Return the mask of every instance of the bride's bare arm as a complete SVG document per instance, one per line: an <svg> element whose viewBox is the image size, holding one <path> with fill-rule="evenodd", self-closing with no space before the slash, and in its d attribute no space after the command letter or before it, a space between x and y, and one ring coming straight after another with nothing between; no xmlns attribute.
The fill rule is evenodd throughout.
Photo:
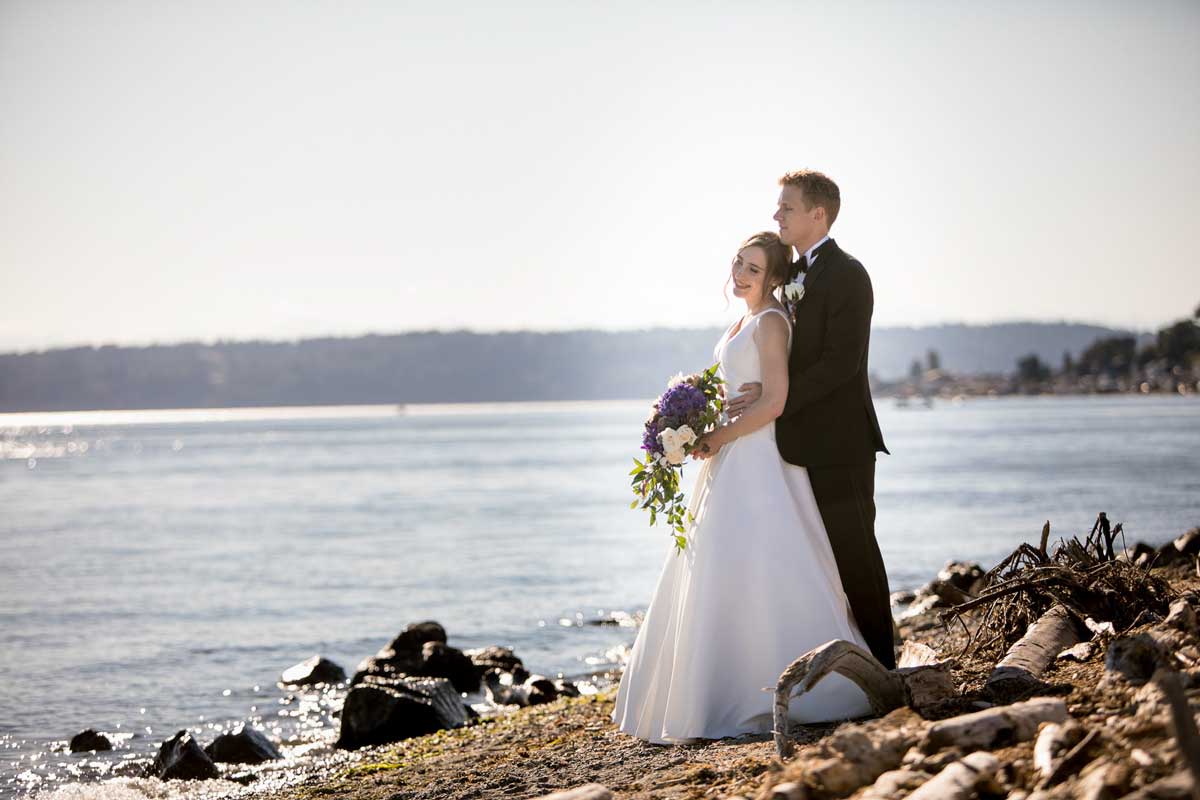
<svg viewBox="0 0 1200 800"><path fill-rule="evenodd" d="M762 392L760 397L748 406L734 421L707 434L697 444L697 450L702 451L704 443L709 446L708 456L714 454L724 445L773 421L782 413L788 392L788 322L780 315L771 313L763 315L753 333L753 338L758 349L762 375Z"/></svg>

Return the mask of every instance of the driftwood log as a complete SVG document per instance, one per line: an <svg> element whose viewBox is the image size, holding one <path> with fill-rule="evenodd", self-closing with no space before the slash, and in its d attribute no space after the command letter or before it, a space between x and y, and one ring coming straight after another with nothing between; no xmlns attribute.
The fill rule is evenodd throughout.
<svg viewBox="0 0 1200 800"><path fill-rule="evenodd" d="M1060 653L1079 642L1080 638L1076 625L1067 609L1061 603L1053 606L1034 622L998 663L987 680L985 691L992 695L1016 695L1041 686L1041 676Z"/></svg>
<svg viewBox="0 0 1200 800"><path fill-rule="evenodd" d="M1049 777L1066 754L1072 750L1086 735L1086 730L1072 719L1064 723L1048 723L1043 726L1035 741L1033 757L1034 768L1044 777Z"/></svg>
<svg viewBox="0 0 1200 800"><path fill-rule="evenodd" d="M1058 761L1054 763L1051 770L1042 779L1038 785L1038 789L1044 789L1060 781L1070 774L1074 774L1090 760L1089 748L1099 736L1099 729L1093 729L1085 733L1082 739L1064 754Z"/></svg>
<svg viewBox="0 0 1200 800"><path fill-rule="evenodd" d="M930 705L953 695L956 691L950 669L951 663L938 660L935 652L927 646L907 643L901 653L896 670L888 670L867 651L846 640L832 640L795 659L784 671L774 689L774 739L779 756L786 759L793 751L788 710L791 699L810 691L818 682L831 673L843 675L862 689L877 716L881 716L904 705L918 708Z"/></svg>
<svg viewBox="0 0 1200 800"><path fill-rule="evenodd" d="M992 782L1001 766L999 759L990 753L979 751L970 754L946 767L940 772L908 795L909 800L967 800L976 796L978 786Z"/></svg>
<svg viewBox="0 0 1200 800"><path fill-rule="evenodd" d="M887 771L880 775L873 784L860 795L860 800L891 800L910 792L929 780L931 776L923 771L910 768L902 768Z"/></svg>
<svg viewBox="0 0 1200 800"><path fill-rule="evenodd" d="M1063 723L1069 717L1065 702L1056 698L1035 698L1006 706L1000 706L935 722L930 727L920 745L922 752L932 753L944 747L986 749L1030 740L1037 734L1039 725L1043 722Z"/></svg>

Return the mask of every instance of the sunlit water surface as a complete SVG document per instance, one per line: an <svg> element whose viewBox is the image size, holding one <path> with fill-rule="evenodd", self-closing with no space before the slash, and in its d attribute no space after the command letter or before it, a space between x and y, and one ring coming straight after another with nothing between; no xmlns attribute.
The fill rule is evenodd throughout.
<svg viewBox="0 0 1200 800"><path fill-rule="evenodd" d="M671 544L665 530L647 528L644 512L629 510L628 467L639 443L647 403L525 405L170 411L0 415L0 624L0 793L65 797L186 796L215 790L117 777L122 763L150 757L160 741L187 727L204 743L232 722L249 719L286 747L285 778L330 758L339 695L292 694L275 686L281 669L319 652L350 670L410 622L432 618L444 624L453 646L509 645L533 671L582 681L620 662L636 633L632 627L588 625L592 620L644 609ZM894 589L918 586L951 557L992 563L1050 521L1056 534L1082 533L1101 510L1124 524L1127 537L1159 543L1200 522L1200 403L1192 398L1011 398L903 409L879 403L881 422L892 456L880 456L877 475L878 535ZM63 753L64 740L88 726L114 734L117 750L94 756Z"/></svg>

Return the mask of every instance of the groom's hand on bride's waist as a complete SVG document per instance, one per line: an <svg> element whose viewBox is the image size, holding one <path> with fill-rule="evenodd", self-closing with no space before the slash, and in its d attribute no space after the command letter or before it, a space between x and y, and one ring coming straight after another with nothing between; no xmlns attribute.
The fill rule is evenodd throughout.
<svg viewBox="0 0 1200 800"><path fill-rule="evenodd" d="M762 397L762 384L758 382L745 383L738 387L739 395L726 403L725 409L730 420L735 419L743 413L745 409Z"/></svg>

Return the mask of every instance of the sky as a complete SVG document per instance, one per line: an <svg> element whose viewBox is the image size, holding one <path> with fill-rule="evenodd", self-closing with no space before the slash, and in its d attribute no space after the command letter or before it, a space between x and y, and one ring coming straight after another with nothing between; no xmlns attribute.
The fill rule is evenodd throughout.
<svg viewBox="0 0 1200 800"><path fill-rule="evenodd" d="M0 352L92 344L138 344L448 330L698 327L731 322L742 306L721 292L737 244L753 232L772 228L780 174L799 168L821 169L841 186L842 208L832 236L871 273L877 326L1018 320L1082 320L1147 331L1193 313L1200 293L1200 2L786 2L596 3L218 2L0 0Z"/></svg>

